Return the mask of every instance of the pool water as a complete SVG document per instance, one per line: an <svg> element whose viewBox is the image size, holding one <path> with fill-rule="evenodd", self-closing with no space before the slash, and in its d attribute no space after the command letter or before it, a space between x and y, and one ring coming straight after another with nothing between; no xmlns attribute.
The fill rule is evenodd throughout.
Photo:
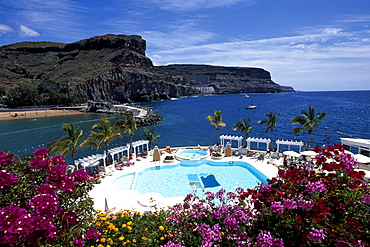
<svg viewBox="0 0 370 247"><path fill-rule="evenodd" d="M165 197L185 197L187 194L195 192L200 195L207 191L216 192L222 188L228 191L235 192L236 188L241 187L245 189L250 188L254 188L260 183L266 181L267 177L249 164L241 161L227 162L217 162L206 160L200 161L183 161L178 164L148 168L137 174L136 184L132 187L135 174L132 173L121 176L114 181L114 185L119 188L127 190L132 189L137 189L142 194L150 192L156 192L161 194ZM209 175L213 175L220 186L203 188L205 187L201 178Z"/></svg>
<svg viewBox="0 0 370 247"><path fill-rule="evenodd" d="M204 158L206 158L208 154L208 152L204 150L192 149L188 149L190 150L183 150L176 154L176 157L180 159L189 160L198 160Z"/></svg>

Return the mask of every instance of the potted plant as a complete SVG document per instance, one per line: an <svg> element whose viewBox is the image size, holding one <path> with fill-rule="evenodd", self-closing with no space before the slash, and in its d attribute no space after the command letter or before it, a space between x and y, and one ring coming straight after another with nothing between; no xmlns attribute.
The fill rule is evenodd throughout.
<svg viewBox="0 0 370 247"><path fill-rule="evenodd" d="M217 152L216 152L214 153L213 153L211 158L217 160L219 160L223 158L223 155L221 153Z"/></svg>

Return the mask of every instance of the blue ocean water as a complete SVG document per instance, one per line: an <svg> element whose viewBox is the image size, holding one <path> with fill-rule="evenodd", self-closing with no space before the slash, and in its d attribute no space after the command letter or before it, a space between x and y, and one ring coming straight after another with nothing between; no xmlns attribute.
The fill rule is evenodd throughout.
<svg viewBox="0 0 370 247"><path fill-rule="evenodd" d="M270 111L281 114L278 119L274 134L274 139L295 140L306 142L308 134L304 133L292 135L292 125L289 120L300 114L301 110L314 105L316 112L328 111L326 119L316 130L311 137L311 146L323 143L323 135L328 135L332 144L340 142L340 137L349 137L370 138L370 91L334 91L332 92L303 92L279 94L254 94L249 97L242 95L218 95L195 97L188 97L172 100L143 104L152 107L156 111L163 115L163 120L156 125L156 134L160 134L160 140L154 144L162 147L193 146L198 145L207 146L215 144L216 130L206 119L207 115L212 115L214 110L221 110L226 127L220 128L219 135L243 135L240 133L232 130L233 125L243 117L251 117L254 128L250 135L252 137L269 138L270 135L265 133L265 127L260 125L256 122L266 117L264 115ZM58 139L64 134L60 129L63 123L73 122L76 126L80 126L86 134L91 130L91 126L102 117L108 117L113 124L120 116L101 114L84 114L86 115L41 119L28 119L22 120L0 121L0 150L9 150L16 155L27 155L39 147L46 147L49 142ZM78 158L97 152L102 154L102 150L87 148L78 152ZM126 135L123 139L119 139L112 143L111 147L126 145L130 138ZM244 107L251 102L252 97L257 109L248 110ZM142 127L135 133L134 140L142 139Z"/></svg>

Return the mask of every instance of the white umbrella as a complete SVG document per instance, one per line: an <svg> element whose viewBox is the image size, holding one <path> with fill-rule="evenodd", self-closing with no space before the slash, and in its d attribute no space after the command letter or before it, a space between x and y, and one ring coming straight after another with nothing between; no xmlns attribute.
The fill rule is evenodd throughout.
<svg viewBox="0 0 370 247"><path fill-rule="evenodd" d="M283 154L289 156L295 157L299 157L300 155L300 154L294 151L284 151Z"/></svg>
<svg viewBox="0 0 370 247"><path fill-rule="evenodd" d="M143 194L139 196L138 201L139 204L143 206L150 207L156 206L157 205L163 202L164 198L162 194L155 192L149 192L144 194Z"/></svg>
<svg viewBox="0 0 370 247"><path fill-rule="evenodd" d="M360 154L354 154L353 156L356 158L359 163L370 163L370 157Z"/></svg>
<svg viewBox="0 0 370 247"><path fill-rule="evenodd" d="M309 156L315 156L318 154L314 151L310 150L308 150L300 152L300 155Z"/></svg>

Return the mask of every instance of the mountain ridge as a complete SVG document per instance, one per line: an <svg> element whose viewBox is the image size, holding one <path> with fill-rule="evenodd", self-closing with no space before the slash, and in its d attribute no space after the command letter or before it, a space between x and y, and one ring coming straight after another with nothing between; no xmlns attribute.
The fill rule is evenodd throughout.
<svg viewBox="0 0 370 247"><path fill-rule="evenodd" d="M89 100L100 101L110 101L124 103L129 102L152 101L201 94L199 90L194 89L195 85L189 82L184 75L166 70L167 66L154 66L151 60L146 55L146 41L137 35L118 35L109 34L101 36L97 36L71 43L43 42L23 42L0 46L0 94L14 101L16 97L14 90L38 92L40 99L30 104L38 104L51 103L50 94L64 95L65 105L72 98L83 101ZM215 87L215 93L244 93L248 90L246 84L250 84L253 92L284 92L283 88L272 81L269 72L258 68L245 68L243 73L263 70L264 73L256 73L246 80L237 80L236 66L230 74L224 73L225 82L219 82L220 75L214 72L210 75L218 79L206 86ZM214 70L225 71L228 67L204 65L192 65L196 66L207 66L210 72ZM26 90L19 90L19 87L31 87ZM265 78L259 78L263 74Z"/></svg>

